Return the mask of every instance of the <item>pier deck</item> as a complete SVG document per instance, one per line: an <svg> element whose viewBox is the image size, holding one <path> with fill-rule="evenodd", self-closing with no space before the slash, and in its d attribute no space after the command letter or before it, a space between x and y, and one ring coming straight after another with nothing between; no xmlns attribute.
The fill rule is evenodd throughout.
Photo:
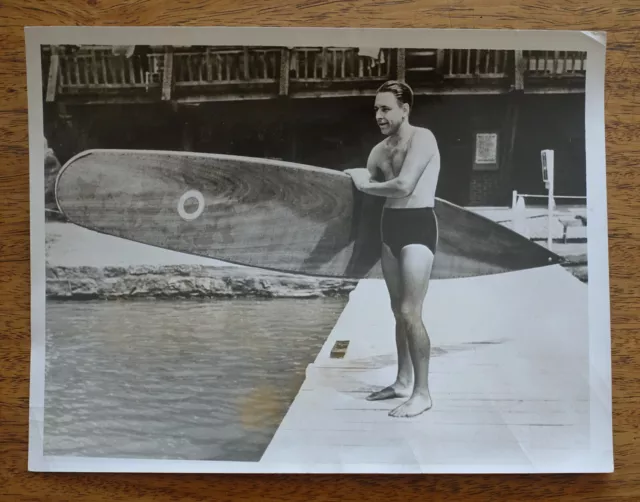
<svg viewBox="0 0 640 502"><path fill-rule="evenodd" d="M431 281L423 314L432 344L430 384L434 408L415 418L392 418L387 413L401 403L401 399L373 402L365 401L366 394L394 382L396 369L394 325L383 280L362 280L313 364L308 367L306 380L260 461L292 465L292 470L299 470L300 465L313 466L313 471L340 472L567 472L581 467L589 470L594 461L590 445L590 422L595 404L590 402L587 287L559 266L477 278ZM330 356L336 341L349 342L343 357Z"/></svg>

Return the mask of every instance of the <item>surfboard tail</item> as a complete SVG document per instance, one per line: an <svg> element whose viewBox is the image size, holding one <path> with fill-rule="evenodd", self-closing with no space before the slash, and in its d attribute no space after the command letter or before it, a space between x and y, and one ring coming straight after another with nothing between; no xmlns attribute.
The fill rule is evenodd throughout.
<svg viewBox="0 0 640 502"><path fill-rule="evenodd" d="M564 259L560 256L499 223L474 212L438 198L436 205L436 212L439 228L439 239L433 273L434 277L466 277L495 274L563 263Z"/></svg>
<svg viewBox="0 0 640 502"><path fill-rule="evenodd" d="M563 259L558 255L535 243L518 233L471 210L438 198L436 202L435 210L438 223L439 235L432 275L433 279L463 278L508 272L562 263ZM360 192L356 196L354 222L358 222L351 266L347 270L348 275L356 277L379 278L383 277L380 261L382 242L380 223L385 202L384 198L365 195Z"/></svg>

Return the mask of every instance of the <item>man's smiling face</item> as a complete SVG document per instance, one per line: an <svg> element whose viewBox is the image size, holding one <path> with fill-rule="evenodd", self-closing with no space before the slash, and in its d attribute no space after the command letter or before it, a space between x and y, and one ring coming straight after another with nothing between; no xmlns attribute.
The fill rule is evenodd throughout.
<svg viewBox="0 0 640 502"><path fill-rule="evenodd" d="M376 121L382 134L387 135L392 135L397 131L408 114L407 105L401 106L394 94L390 92L381 92L376 95L375 103L374 107L376 116Z"/></svg>

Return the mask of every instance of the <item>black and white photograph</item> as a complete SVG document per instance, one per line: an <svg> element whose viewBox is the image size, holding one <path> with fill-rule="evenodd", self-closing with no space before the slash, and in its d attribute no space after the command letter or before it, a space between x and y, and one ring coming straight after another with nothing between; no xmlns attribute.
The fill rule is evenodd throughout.
<svg viewBox="0 0 640 502"><path fill-rule="evenodd" d="M613 468L603 95L605 35L587 32L289 28L48 28L27 28L31 196L32 336L30 470L79 472L456 473L612 472Z"/></svg>

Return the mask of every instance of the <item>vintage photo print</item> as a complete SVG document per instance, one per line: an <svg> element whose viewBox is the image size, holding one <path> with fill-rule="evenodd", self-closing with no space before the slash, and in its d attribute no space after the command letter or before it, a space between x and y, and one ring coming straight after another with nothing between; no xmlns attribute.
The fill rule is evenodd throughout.
<svg viewBox="0 0 640 502"><path fill-rule="evenodd" d="M577 32L259 28L76 28L26 28L30 134L32 285L32 368L29 469L35 471L165 472L454 473L610 472L613 468L604 121L604 33Z"/></svg>

